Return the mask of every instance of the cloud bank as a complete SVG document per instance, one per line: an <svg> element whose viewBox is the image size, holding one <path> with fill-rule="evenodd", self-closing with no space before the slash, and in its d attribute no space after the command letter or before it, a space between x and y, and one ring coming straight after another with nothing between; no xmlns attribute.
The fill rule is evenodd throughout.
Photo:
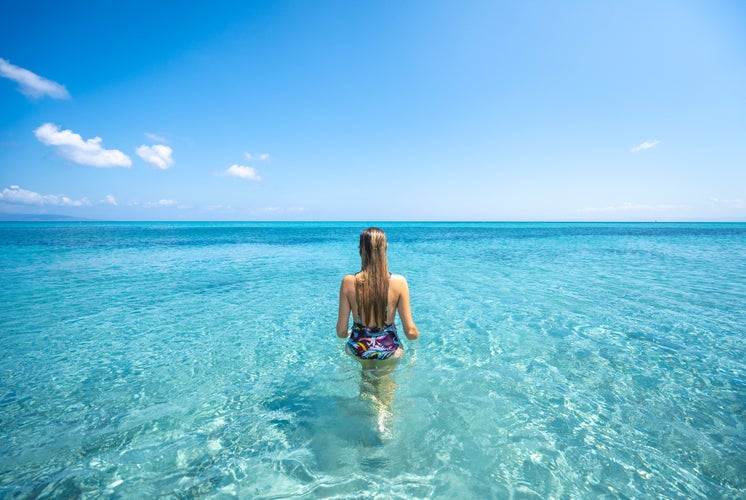
<svg viewBox="0 0 746 500"><path fill-rule="evenodd" d="M28 97L37 98L48 96L57 99L69 99L70 95L64 86L60 84L42 77L30 71L12 64L4 59L0 58L0 76L12 80L19 84L19 91Z"/></svg>
<svg viewBox="0 0 746 500"><path fill-rule="evenodd" d="M96 137L84 141L80 135L68 130L62 130L56 125L52 123L45 123L36 129L34 133L38 140L46 145L55 147L60 155L78 164L96 167L130 167L132 163L130 158L119 150L107 150L102 147L102 138Z"/></svg>
<svg viewBox="0 0 746 500"><path fill-rule="evenodd" d="M172 149L166 145L157 144L152 146L142 145L136 149L137 154L145 161L163 170L168 169L173 164L172 153Z"/></svg>
<svg viewBox="0 0 746 500"><path fill-rule="evenodd" d="M19 205L42 206L62 206L71 207L92 206L91 202L85 197L79 200L74 200L64 195L45 195L35 192L23 189L17 185L13 185L0 192L0 202L10 203Z"/></svg>
<svg viewBox="0 0 746 500"><path fill-rule="evenodd" d="M245 179L257 181L262 180L258 173L255 169L251 167L234 164L225 171L226 175L240 178Z"/></svg>
<svg viewBox="0 0 746 500"><path fill-rule="evenodd" d="M632 153L636 153L653 148L658 145L661 141L656 139L657 140L650 141L646 141L632 148L631 151Z"/></svg>

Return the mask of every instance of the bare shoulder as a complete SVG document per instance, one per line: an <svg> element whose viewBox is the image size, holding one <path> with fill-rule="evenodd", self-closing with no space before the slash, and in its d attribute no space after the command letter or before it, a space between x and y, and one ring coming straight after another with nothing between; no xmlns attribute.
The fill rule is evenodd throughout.
<svg viewBox="0 0 746 500"><path fill-rule="evenodd" d="M342 281L342 287L346 289L351 287L354 288L355 286L355 277L353 274L349 274L345 276L344 277Z"/></svg>
<svg viewBox="0 0 746 500"><path fill-rule="evenodd" d="M398 274L392 274L390 278L390 284L395 285L393 286L399 289L403 287L407 287L407 282L406 278L402 275Z"/></svg>

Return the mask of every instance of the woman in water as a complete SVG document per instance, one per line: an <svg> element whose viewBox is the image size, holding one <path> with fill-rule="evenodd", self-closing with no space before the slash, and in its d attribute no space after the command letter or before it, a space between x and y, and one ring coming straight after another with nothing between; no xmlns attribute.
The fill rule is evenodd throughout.
<svg viewBox="0 0 746 500"><path fill-rule="evenodd" d="M403 351L397 332L395 321L397 310L401 320L405 336L410 340L418 339L419 334L412 317L408 285L404 276L392 274L388 271L386 254L387 248L386 234L380 229L371 227L364 230L360 236L359 250L362 262L362 270L356 274L345 276L341 282L338 321L336 329L339 338L347 338L346 351L360 361L364 369L384 367L395 365L400 361ZM352 329L348 332L350 313L354 316Z"/></svg>

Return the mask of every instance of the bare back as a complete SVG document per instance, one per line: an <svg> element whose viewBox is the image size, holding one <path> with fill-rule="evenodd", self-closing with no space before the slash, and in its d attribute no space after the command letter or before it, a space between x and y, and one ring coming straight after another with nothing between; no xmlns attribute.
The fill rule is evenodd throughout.
<svg viewBox="0 0 746 500"><path fill-rule="evenodd" d="M418 332L412 318L408 284L404 276L392 274L389 281L387 304L386 324L394 323L398 311L405 335L408 339L413 340L418 337ZM360 320L364 326L373 327L384 325L369 324L364 314L361 318L357 309L357 300L355 288L355 275L346 275L342 281L340 292L339 316L337 326L337 334L342 338L346 337L350 313L355 321Z"/></svg>

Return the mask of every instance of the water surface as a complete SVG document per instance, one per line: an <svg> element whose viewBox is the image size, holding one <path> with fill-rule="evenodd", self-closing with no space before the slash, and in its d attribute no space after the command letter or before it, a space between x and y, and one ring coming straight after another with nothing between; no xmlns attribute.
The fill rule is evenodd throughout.
<svg viewBox="0 0 746 500"><path fill-rule="evenodd" d="M406 357L383 388L369 384L334 333L341 276L359 269L357 238L365 223L1 223L0 238L0 497L84 496L288 497L544 498L599 497L736 498L746 496L746 224L510 224L382 223L389 235L389 268L408 277L421 340L405 343ZM382 406L374 391L388 390L394 401Z"/></svg>

